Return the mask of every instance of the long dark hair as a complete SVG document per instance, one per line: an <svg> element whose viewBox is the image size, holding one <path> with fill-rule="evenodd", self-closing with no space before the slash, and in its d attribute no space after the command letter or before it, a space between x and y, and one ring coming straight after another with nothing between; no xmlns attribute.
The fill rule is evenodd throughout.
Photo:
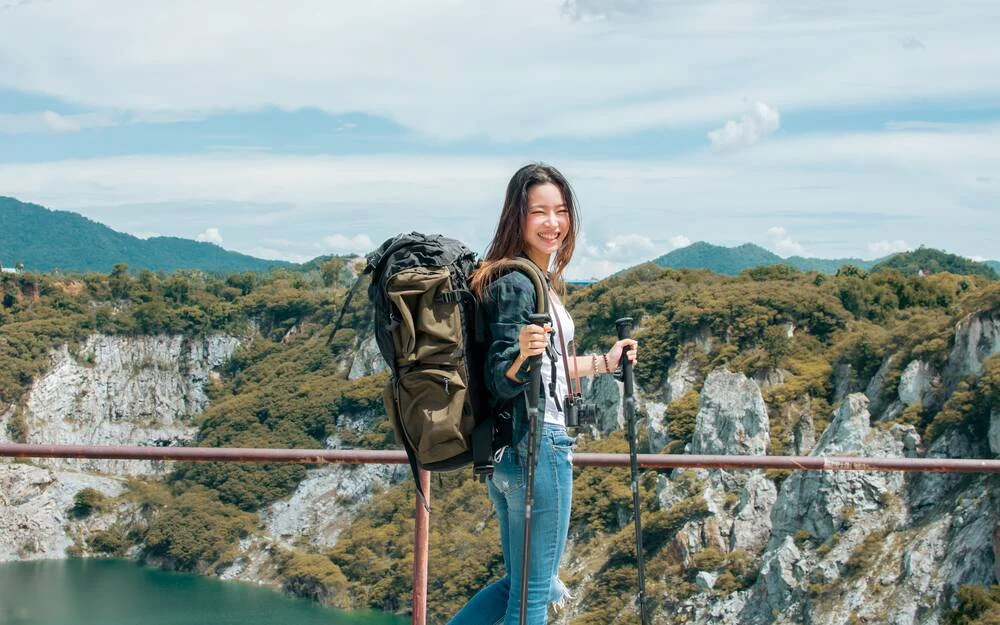
<svg viewBox="0 0 1000 625"><path fill-rule="evenodd" d="M486 286L496 275L501 268L501 262L518 256L524 249L523 228L527 215L529 190L536 185L550 183L559 189L570 216L569 230L556 255L555 265L549 276L550 283L562 287L562 272L571 260L575 247L575 238L578 231L579 220L574 193L566 178L553 166L543 163L532 163L521 168L514 174L508 184L504 203L495 233L479 268L472 278L471 285L477 296L482 297Z"/></svg>

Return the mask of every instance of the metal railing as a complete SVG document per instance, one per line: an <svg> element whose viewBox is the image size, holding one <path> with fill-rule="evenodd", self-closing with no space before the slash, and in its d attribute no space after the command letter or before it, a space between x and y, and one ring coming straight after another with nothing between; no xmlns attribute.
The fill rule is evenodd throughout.
<svg viewBox="0 0 1000 625"><path fill-rule="evenodd" d="M0 443L0 457L23 458L74 458L128 460L159 460L321 464L408 464L405 452L389 450L307 450L297 449L110 446L51 445ZM976 459L861 457L849 456L757 456L638 454L638 464L644 468L769 469L836 471L953 472L962 473L1000 473L1000 460ZM426 611L430 512L417 497L415 508L415 538L412 602L412 625L426 625ZM629 454L578 453L573 456L573 465L587 467L629 467ZM421 484L430 506L430 481L428 472L421 472Z"/></svg>

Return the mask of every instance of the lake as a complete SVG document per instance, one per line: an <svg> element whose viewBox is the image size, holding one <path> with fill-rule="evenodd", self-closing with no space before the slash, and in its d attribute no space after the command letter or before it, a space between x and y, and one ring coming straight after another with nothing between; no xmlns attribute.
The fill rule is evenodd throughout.
<svg viewBox="0 0 1000 625"><path fill-rule="evenodd" d="M93 559L61 560L0 563L0 625L337 625L405 625L410 619L376 612L345 612L322 607L310 601L288 597L272 589L239 582L226 582L213 578L146 568L129 561Z"/></svg>

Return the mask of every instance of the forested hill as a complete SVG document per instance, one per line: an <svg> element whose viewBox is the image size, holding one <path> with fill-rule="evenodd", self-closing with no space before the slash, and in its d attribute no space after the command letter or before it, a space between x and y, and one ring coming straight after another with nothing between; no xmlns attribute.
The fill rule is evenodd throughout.
<svg viewBox="0 0 1000 625"><path fill-rule="evenodd" d="M786 265L802 272L816 271L827 274L836 274L842 267L851 266L859 269L879 271L886 269L896 269L907 275L916 275L922 271L928 273L948 272L965 275L979 275L996 280L1000 268L1000 261L977 262L970 259L931 248L923 247L911 252L900 253L874 260L865 260L857 258L826 259L797 256L783 258L759 246L749 243L734 247L723 247L704 242L698 242L676 250L651 261L657 266L672 269L705 269L724 275L736 275L748 269L779 265Z"/></svg>
<svg viewBox="0 0 1000 625"><path fill-rule="evenodd" d="M750 268L782 264L788 265L801 271L818 271L824 273L834 273L843 265L851 265L864 269L870 268L878 261L867 261L855 258L833 259L810 258L798 256L783 258L759 246L749 243L734 247L717 246L706 242L697 242L686 247L675 250L651 261L661 267L675 269L705 269L725 275L735 275Z"/></svg>
<svg viewBox="0 0 1000 625"><path fill-rule="evenodd" d="M258 272L274 268L295 266L285 261L265 260L226 250L214 244L173 237L156 237L144 240L112 229L72 212L51 210L35 204L25 203L9 197L0 196L0 261L9 268L21 263L27 270L43 272L57 270L68 272L109 272L116 264L125 263L132 269L170 272L180 269L196 269L212 273Z"/></svg>
<svg viewBox="0 0 1000 625"><path fill-rule="evenodd" d="M930 273L946 272L964 275L977 275L992 279L998 279L998 271L988 263L976 262L961 256L929 248L922 247L914 251L897 254L879 263L872 268L873 272L889 269L895 269L906 275L915 275L921 272Z"/></svg>
<svg viewBox="0 0 1000 625"><path fill-rule="evenodd" d="M992 407L1000 403L1000 348L983 352L969 337L1000 336L1000 281L938 272L925 277L895 271L845 270L831 276L779 266L753 269L732 277L701 270L668 270L650 263L575 291L568 299L582 353L603 350L613 339L615 318L633 316L643 352L635 374L644 402L643 451L677 453L696 448L696 428L728 394L708 380L745 378L734 414L756 413L767 454L805 454L825 440L826 427L868 391L872 402L850 422L858 441L893 439L920 441L917 453L986 458ZM341 331L330 341L330 324L339 315L346 288L341 261L330 260L311 272L232 276L92 274L73 279L41 274L0 275L0 402L0 415L11 415L2 427L11 440L27 440L37 423L25 415L33 382L47 373L53 350L66 343L75 354L89 336L202 335L220 332L249 338L206 389L209 400L193 444L206 446L315 448L331 441L342 447L381 448L395 445L382 403L386 373L349 375L372 342L368 302L355 297ZM652 612L665 623L693 606L742 601L765 616L730 620L735 624L799 622L803 612L819 625L843 623L845 596L890 611L881 579L902 574L901 553L934 553L906 579L944 568L947 582L927 581L926 597L945 596L965 584L992 585L992 549L980 541L959 550L945 539L968 540L952 523L984 522L989 542L996 518L977 509L951 518L952 512L992 487L991 483L960 481L871 486L853 482L825 486L820 496L855 498L827 510L794 503L799 477L781 471L756 474L753 498L745 485L727 488L687 472L645 473L641 488ZM128 493L113 501L92 497L110 515L121 506L134 512L81 534L79 550L121 556L131 554L173 568L211 573L258 557L287 591L348 607L404 612L409 605L414 491L410 480L386 481L377 496L356 501L341 492L322 497L323 515L350 505L358 506L331 546L316 543L295 524L294 545L265 534L275 506L315 487L302 465L181 463L160 483L133 483ZM590 468L576 477L565 581L576 598L568 608L576 625L632 622L631 498L623 472ZM462 471L436 480L429 605L431 619L441 623L502 568L494 517L483 487ZM798 578L769 549L771 506L787 516L800 509L826 521L821 532L813 517L787 522L773 536L801 556L786 565L806 567ZM613 413L603 420L611 429L579 438L579 451L623 452L628 450ZM753 541L732 546L728 538L710 539L757 503L760 516L733 536ZM933 604L939 623L972 604L960 598L952 604ZM605 376L593 382L612 393L609 406L619 406L617 384ZM916 542L929 526L942 538L929 551ZM989 561L987 577L949 563ZM772 600L758 598L770 585L784 590ZM716 582L709 590L696 582L702 572ZM155 361L142 373L151 375L170 363ZM255 544L269 545L264 552L241 553ZM80 367L99 366L78 353ZM149 415L121 416L144 423ZM955 330L979 323L963 336Z"/></svg>

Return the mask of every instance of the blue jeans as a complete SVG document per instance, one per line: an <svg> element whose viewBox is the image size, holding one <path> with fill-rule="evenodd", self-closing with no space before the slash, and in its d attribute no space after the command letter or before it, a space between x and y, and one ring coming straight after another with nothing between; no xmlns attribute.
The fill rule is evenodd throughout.
<svg viewBox="0 0 1000 625"><path fill-rule="evenodd" d="M528 580L527 625L546 625L548 604L563 601L569 593L558 577L558 570L567 537L572 495L572 454L573 440L562 425L544 423L535 472L534 503L532 515L531 547ZM497 512L505 569L504 577L482 589L450 620L448 625L519 625L526 478L525 461L527 443L526 436L524 443L517 448L506 449L500 461L495 464L494 474L488 481L488 490Z"/></svg>

